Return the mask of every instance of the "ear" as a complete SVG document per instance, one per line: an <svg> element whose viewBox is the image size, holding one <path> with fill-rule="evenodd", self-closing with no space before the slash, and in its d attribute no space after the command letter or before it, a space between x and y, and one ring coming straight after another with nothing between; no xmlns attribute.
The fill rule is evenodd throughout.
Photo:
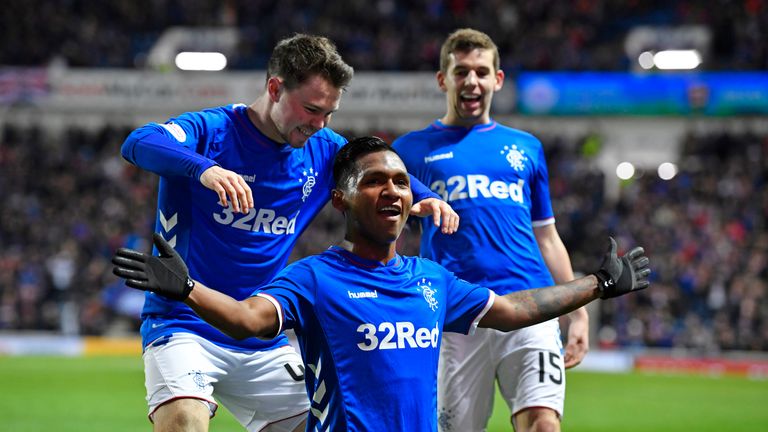
<svg viewBox="0 0 768 432"><path fill-rule="evenodd" d="M445 85L445 76L442 71L438 71L436 74L436 79L438 83L438 85L441 90L442 91L446 93L447 89Z"/></svg>
<svg viewBox="0 0 768 432"><path fill-rule="evenodd" d="M503 71L504 70L499 69L496 73L496 83L494 89L495 91L499 91L503 87L505 75Z"/></svg>
<svg viewBox="0 0 768 432"><path fill-rule="evenodd" d="M278 77L273 76L268 79L267 84L267 91L272 102L275 103L279 101L283 88L284 88L282 80Z"/></svg>
<svg viewBox="0 0 768 432"><path fill-rule="evenodd" d="M342 190L338 189L333 189L332 191L331 202L334 208L344 214L347 208L346 204L344 200L344 194Z"/></svg>

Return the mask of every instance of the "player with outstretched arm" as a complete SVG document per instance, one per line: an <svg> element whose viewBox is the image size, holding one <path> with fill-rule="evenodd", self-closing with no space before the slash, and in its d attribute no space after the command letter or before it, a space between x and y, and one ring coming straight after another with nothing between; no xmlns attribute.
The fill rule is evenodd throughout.
<svg viewBox="0 0 768 432"><path fill-rule="evenodd" d="M354 139L337 154L333 170L336 186L332 195L333 206L344 214L346 228L344 241L320 254L300 260L286 267L275 279L242 301L192 280L182 258L160 235L153 236L160 256L152 256L130 249L119 249L113 259L115 274L126 279L129 286L183 301L205 320L235 338L272 338L286 328L295 328L306 367L306 387L311 403L307 430L360 431L437 431L436 397L438 355L443 332L472 333L478 325L508 331L557 317L599 298L614 297L648 287L649 261L639 247L618 258L614 240L595 274L546 289L524 290L498 297L489 289L461 280L438 264L422 258L397 255L395 243L407 220L412 204L411 181L402 161L390 146L374 136Z"/></svg>
<svg viewBox="0 0 768 432"><path fill-rule="evenodd" d="M260 96L250 105L236 104L182 114L163 124L150 123L131 132L122 146L122 156L131 163L160 175L156 230L183 257L193 278L239 300L249 297L254 288L270 281L285 265L298 238L330 198L333 186L332 167L334 156L347 140L327 127L354 70L344 62L331 41L323 37L298 34L278 42L269 61L265 86ZM282 334L270 340L234 339L203 321L184 303L148 291L142 313L142 334L149 415L156 431L206 431L220 401L247 430L263 432L303 430L302 422L309 405L303 385L300 357ZM450 207L419 182L412 182L420 215L433 214L432 220L448 233L455 232L459 219Z"/></svg>

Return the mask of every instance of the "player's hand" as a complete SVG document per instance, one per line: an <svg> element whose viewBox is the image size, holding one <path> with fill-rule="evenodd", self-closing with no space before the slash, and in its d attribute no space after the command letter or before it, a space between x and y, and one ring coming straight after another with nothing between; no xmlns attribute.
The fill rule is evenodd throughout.
<svg viewBox="0 0 768 432"><path fill-rule="evenodd" d="M599 288L601 293L600 297L604 299L616 297L630 292L647 288L649 284L648 278L651 271L649 267L649 259L644 255L644 251L642 247L636 247L621 257L617 257L617 245L615 240L609 236L610 244L599 270L593 274L597 277Z"/></svg>
<svg viewBox="0 0 768 432"><path fill-rule="evenodd" d="M589 317L585 310L580 309L569 314L563 317L569 321L567 333L567 342L565 347L564 362L565 369L573 368L582 362L589 350Z"/></svg>
<svg viewBox="0 0 768 432"><path fill-rule="evenodd" d="M422 217L432 215L434 225L441 228L441 232L445 234L452 234L457 231L459 224L459 216L448 203L436 198L426 198L412 205L410 214L415 216Z"/></svg>
<svg viewBox="0 0 768 432"><path fill-rule="evenodd" d="M151 291L176 300L183 301L188 297L194 286L194 282L190 279L187 266L178 254L163 238L159 233L153 233L153 240L161 256L145 254L132 249L124 248L118 249L112 260L114 274L125 279L127 286L146 291Z"/></svg>
<svg viewBox="0 0 768 432"><path fill-rule="evenodd" d="M226 208L228 200L232 203L232 211L246 213L254 206L254 202L252 192L250 187L241 176L234 172L223 168L219 166L212 166L203 172L200 178L200 182L206 187L214 191L218 196L220 205Z"/></svg>

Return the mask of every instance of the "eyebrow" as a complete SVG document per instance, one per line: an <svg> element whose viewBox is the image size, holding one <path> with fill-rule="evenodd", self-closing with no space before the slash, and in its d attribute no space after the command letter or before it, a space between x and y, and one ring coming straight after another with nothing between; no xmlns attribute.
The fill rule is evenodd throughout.
<svg viewBox="0 0 768 432"><path fill-rule="evenodd" d="M305 103L304 106L305 108L309 108L314 110L321 111L325 112L325 110L321 107L317 105L310 103ZM335 108L329 111L327 111L327 114L332 114L338 111L338 107Z"/></svg>
<svg viewBox="0 0 768 432"><path fill-rule="evenodd" d="M375 176L380 175L389 176L390 174L388 170L380 168L374 168L376 169L365 170L361 170L361 178L365 178L371 176ZM402 177L409 178L407 171L398 169L396 173L392 177Z"/></svg>

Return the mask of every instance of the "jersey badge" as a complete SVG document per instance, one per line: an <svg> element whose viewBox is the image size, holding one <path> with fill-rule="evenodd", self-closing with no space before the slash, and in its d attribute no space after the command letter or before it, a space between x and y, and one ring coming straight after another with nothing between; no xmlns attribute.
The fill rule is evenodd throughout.
<svg viewBox="0 0 768 432"><path fill-rule="evenodd" d="M432 282L425 279L427 278L422 278L417 284L417 291L421 292L430 309L433 311L436 311L438 307L438 301L434 296L438 291L432 287Z"/></svg>
<svg viewBox="0 0 768 432"><path fill-rule="evenodd" d="M525 167L525 163L528 159L525 155L525 150L518 150L517 145L512 145L512 147L504 146L504 149L500 151L500 154L505 155L505 158L512 168L518 171L522 171Z"/></svg>
<svg viewBox="0 0 768 432"><path fill-rule="evenodd" d="M308 171L303 171L302 176L297 180L301 183L303 183L302 190L302 202L305 202L311 193L316 183L316 179L315 175L318 174L310 167Z"/></svg>

